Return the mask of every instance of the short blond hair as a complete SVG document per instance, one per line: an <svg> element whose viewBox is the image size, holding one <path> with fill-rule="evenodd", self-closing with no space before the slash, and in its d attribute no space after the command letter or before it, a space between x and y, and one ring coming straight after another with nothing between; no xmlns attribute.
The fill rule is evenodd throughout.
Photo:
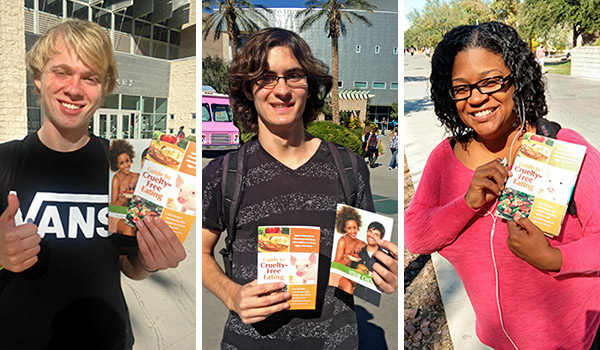
<svg viewBox="0 0 600 350"><path fill-rule="evenodd" d="M27 68L33 79L40 78L46 64L51 58L60 53L57 47L57 39L61 38L70 50L74 52L81 61L91 69L94 74L98 74L102 80L102 96L104 97L112 93L116 86L118 76L117 65L110 39L104 29L96 23L77 19L69 19L51 28L46 34L37 40L27 54L26 59ZM39 90L36 85L35 90L39 95Z"/></svg>

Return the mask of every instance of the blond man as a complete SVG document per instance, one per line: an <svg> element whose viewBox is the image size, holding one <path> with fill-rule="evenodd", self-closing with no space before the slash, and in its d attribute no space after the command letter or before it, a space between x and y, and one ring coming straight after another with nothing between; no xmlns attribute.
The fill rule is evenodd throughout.
<svg viewBox="0 0 600 350"><path fill-rule="evenodd" d="M133 339L129 316L121 288L120 271L132 279L142 279L159 270L177 266L185 257L185 250L171 229L160 219L148 219L138 225L137 237L127 241L125 237L109 234L107 229L108 177L107 141L90 134L88 130L89 121L106 96L115 89L118 72L111 44L104 30L97 24L79 20L67 20L53 28L36 42L27 55L27 66L36 89L43 114L43 125L38 131L21 140L8 142L0 147L0 234L0 348L45 349L132 349Z"/></svg>

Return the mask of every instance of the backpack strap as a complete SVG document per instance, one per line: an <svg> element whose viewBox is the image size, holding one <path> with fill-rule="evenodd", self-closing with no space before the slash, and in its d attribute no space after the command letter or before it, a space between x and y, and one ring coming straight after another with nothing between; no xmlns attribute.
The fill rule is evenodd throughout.
<svg viewBox="0 0 600 350"><path fill-rule="evenodd" d="M542 118L538 118L536 122L536 132L537 134L556 139L558 133L561 128L561 125L555 122ZM568 206L568 213L573 216L576 216L577 210L574 196L572 193Z"/></svg>
<svg viewBox="0 0 600 350"><path fill-rule="evenodd" d="M561 128L561 125L555 122L553 122L543 118L538 118L536 122L536 133L539 135L556 139L558 133Z"/></svg>
<svg viewBox="0 0 600 350"><path fill-rule="evenodd" d="M222 165L222 177L221 186L223 201L222 214L227 226L227 235L225 239L225 247L219 251L223 258L225 268L225 272L228 277L232 279L232 267L233 263L232 256L233 249L232 248L236 233L235 220L241 196L241 189L244 171L244 157L247 143L238 150L229 152L224 157Z"/></svg>
<svg viewBox="0 0 600 350"><path fill-rule="evenodd" d="M336 166L338 170L340 180L344 194L346 204L353 206L356 204L357 190L357 169L356 158L351 153L351 151L344 147L329 141L325 141L333 157Z"/></svg>

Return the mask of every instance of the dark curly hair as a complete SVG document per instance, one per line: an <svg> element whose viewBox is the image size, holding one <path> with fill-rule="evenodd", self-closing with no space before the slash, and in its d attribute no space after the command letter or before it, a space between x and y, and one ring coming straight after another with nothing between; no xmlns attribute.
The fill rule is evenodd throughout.
<svg viewBox="0 0 600 350"><path fill-rule="evenodd" d="M431 88L431 97L433 101L437 117L450 133L454 140L464 145L474 137L474 132L463 123L458 114L455 101L451 98L449 91L452 85L452 72L455 58L458 53L471 48L483 48L502 56L506 67L510 70L513 84L516 88L513 97L516 115L523 105L526 123L533 125L538 118L543 118L548 112L544 93L545 89L541 70L532 52L524 41L520 39L516 30L509 26L499 22L489 22L478 25L468 25L456 27L446 34L435 50L432 59L432 70L430 78ZM519 120L515 120L515 127L519 125Z"/></svg>
<svg viewBox="0 0 600 350"><path fill-rule="evenodd" d="M252 99L251 101L253 84L262 76L269 71L268 54L272 48L280 46L288 47L292 52L308 77L308 89L309 95L303 115L305 127L316 118L319 111L324 105L324 101L332 86L332 78L328 73L328 67L321 61L314 57L307 43L296 33L280 28L265 28L254 34L245 44L232 61L228 74L228 79L230 102L235 118L240 121L243 128L249 132L258 132L258 116Z"/></svg>
<svg viewBox="0 0 600 350"><path fill-rule="evenodd" d="M362 221L360 213L356 209L352 207L347 206L343 206L337 211L336 218L336 228L339 233L345 234L345 226L347 221L352 220L356 222L358 228L362 227Z"/></svg>
<svg viewBox="0 0 600 350"><path fill-rule="evenodd" d="M110 165L110 169L115 172L119 170L117 166L117 157L123 153L127 153L132 162L135 156L135 152L133 147L130 143L125 140L115 140L111 142L109 154Z"/></svg>

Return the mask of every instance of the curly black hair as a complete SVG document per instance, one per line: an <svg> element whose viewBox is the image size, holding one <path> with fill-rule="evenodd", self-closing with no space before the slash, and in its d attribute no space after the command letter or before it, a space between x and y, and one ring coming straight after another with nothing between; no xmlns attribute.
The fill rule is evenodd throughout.
<svg viewBox="0 0 600 350"><path fill-rule="evenodd" d="M120 154L127 153L132 162L135 156L135 152L133 147L130 143L125 140L115 140L111 142L109 154L110 165L110 169L115 172L119 170L117 166L117 158Z"/></svg>
<svg viewBox="0 0 600 350"><path fill-rule="evenodd" d="M258 132L258 116L252 99L252 87L259 78L269 71L268 54L272 48L282 46L290 49L308 77L308 89L309 95L303 115L305 127L317 117L318 113L324 105L325 99L333 84L332 78L328 73L328 67L321 61L314 57L307 43L296 33L280 28L265 28L254 34L245 44L232 61L228 74L228 81L230 102L235 118L239 120L243 128L249 132Z"/></svg>
<svg viewBox="0 0 600 350"><path fill-rule="evenodd" d="M437 117L450 133L452 138L464 146L475 136L473 131L463 123L458 114L455 101L451 97L449 91L452 85L452 72L455 58L458 53L471 48L483 48L502 56L506 67L510 70L513 84L515 88L513 99L515 103L515 111L518 115L521 105L524 110L525 119L528 124L533 125L538 118L544 118L548 112L544 93L545 89L541 70L532 52L524 41L520 39L516 30L509 26L499 22L488 22L477 25L467 25L456 27L446 34L435 50L432 59L432 70L430 78L431 88L431 95ZM519 125L519 120L515 120L515 127Z"/></svg>
<svg viewBox="0 0 600 350"><path fill-rule="evenodd" d="M345 229L346 222L350 220L355 220L358 229L362 226L362 221L360 213L354 208L349 206L343 206L336 212L336 228L338 232L342 234L346 234Z"/></svg>

